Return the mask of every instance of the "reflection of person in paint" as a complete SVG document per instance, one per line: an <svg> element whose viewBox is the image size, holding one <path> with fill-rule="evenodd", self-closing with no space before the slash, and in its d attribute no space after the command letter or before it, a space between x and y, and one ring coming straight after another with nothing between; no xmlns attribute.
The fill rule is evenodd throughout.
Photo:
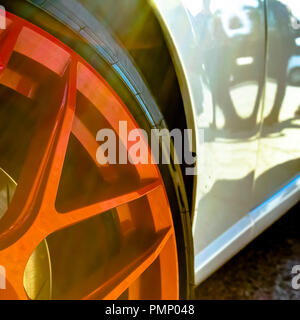
<svg viewBox="0 0 300 320"><path fill-rule="evenodd" d="M211 0L203 0L202 10L195 16L196 24L199 37L198 41L202 44L201 45L198 52L197 51L197 56L196 61L200 61L200 76L201 78L199 87L201 91L200 93L201 99L201 104L199 114L204 111L204 91L203 86L204 84L209 85L209 80L206 74L204 66L205 64L205 50L210 44L212 40L212 29L213 15L210 10L210 6Z"/></svg>
<svg viewBox="0 0 300 320"><path fill-rule="evenodd" d="M296 51L294 30L291 25L291 19L292 15L287 6L276 0L269 0L268 6L269 8L268 15L269 13L269 55L274 55L276 59L270 59L268 67L268 77L276 81L277 87L274 103L270 113L264 121L267 125L276 124L279 120L280 111L285 96L288 80L288 64L290 58Z"/></svg>
<svg viewBox="0 0 300 320"><path fill-rule="evenodd" d="M260 31L264 28L263 17L263 8L258 8L251 5L244 5L238 9L224 8L218 9L211 18L213 26L213 40L205 53L205 65L213 97L214 107L214 115L217 104L220 108L225 118L225 124L224 128L230 130L243 130L251 129L256 122L258 112L263 90L264 78L262 71L264 66L264 34ZM230 93L232 86L241 84L252 80L258 84L258 92L256 97L255 104L252 114L247 119L242 119L238 114L233 100ZM237 67L237 59L245 56L245 52L252 58L253 63L245 68ZM257 6L262 6L261 2L257 2Z"/></svg>

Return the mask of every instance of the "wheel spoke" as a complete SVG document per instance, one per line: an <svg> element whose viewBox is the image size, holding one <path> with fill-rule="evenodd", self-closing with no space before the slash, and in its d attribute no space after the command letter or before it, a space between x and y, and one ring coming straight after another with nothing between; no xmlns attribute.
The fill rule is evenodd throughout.
<svg viewBox="0 0 300 320"><path fill-rule="evenodd" d="M49 107L49 110L37 131L36 135L32 143L20 177L18 186L13 200L9 207L8 211L1 221L0 232L0 247L4 247L9 242L8 238L14 238L24 232L30 225L38 214L43 214L43 206L49 209L49 206L54 206L55 199L61 171L71 129L75 107L76 83L76 62L70 65L70 70L66 73L67 82L62 88L61 84L54 101L50 101L55 105Z"/></svg>
<svg viewBox="0 0 300 320"><path fill-rule="evenodd" d="M85 299L94 299L99 298L109 300L117 299L129 286L136 281L146 269L148 269L158 256L166 244L172 233L172 229L168 229L160 232L158 235L157 239L153 245L141 255L119 272L113 276L106 282L92 293L85 297Z"/></svg>
<svg viewBox="0 0 300 320"><path fill-rule="evenodd" d="M103 213L120 206L126 203L139 199L144 196L152 192L158 188L161 184L161 180L152 180L152 182L144 182L141 187L130 192L106 200L100 201L92 205L64 213L57 213L55 218L56 220L56 225L58 229L61 229L69 226L97 215Z"/></svg>
<svg viewBox="0 0 300 320"><path fill-rule="evenodd" d="M18 38L23 27L23 26L19 20L18 20L12 24L9 28L4 35L4 39L0 45L0 71L5 69L8 63L16 45Z"/></svg>
<svg viewBox="0 0 300 320"><path fill-rule="evenodd" d="M54 151L48 164L48 171L45 177L47 179L45 187L43 194L42 205L41 204L42 210L54 205L57 193L62 170L72 128L76 105L76 97L77 91L76 87L77 77L77 62L75 59L71 60L71 61L68 73L67 92L66 97L64 114L60 125L62 125L58 131L58 135L56 140L56 144L54 147Z"/></svg>
<svg viewBox="0 0 300 320"><path fill-rule="evenodd" d="M99 169L100 173L106 182L112 183L116 181L118 177L118 173L116 171L114 166L108 164L106 165L100 165L96 158L97 149L100 147L95 138L78 117L75 116L74 118L72 131L75 136L88 153L92 159Z"/></svg>
<svg viewBox="0 0 300 320"><path fill-rule="evenodd" d="M111 260L105 270L105 276L106 280L96 289L90 293L85 295L83 299L87 300L100 299L116 299L133 283L141 276L143 272L147 270L153 262L157 259L173 232L170 228L159 232L150 246L142 252L131 261L131 252L130 248L126 248L115 258ZM78 287L72 289L66 296L67 299L81 296L82 292L90 292L90 288L95 287L95 283L99 282L103 275L103 269L97 273L97 272L85 280L84 284L79 284Z"/></svg>
<svg viewBox="0 0 300 320"><path fill-rule="evenodd" d="M29 258L32 253L39 243L42 241L46 234L42 229L38 227L38 221L17 241L6 249L0 250L0 264L5 268L6 274L6 284L7 290L0 290L0 300L5 299L28 299L23 286L23 277L25 268Z"/></svg>
<svg viewBox="0 0 300 320"><path fill-rule="evenodd" d="M130 159L131 146L135 143L132 141L128 141L128 137L126 132L129 132L139 128L138 127L129 111L120 99L100 76L94 73L87 67L83 63L78 63L78 91L90 101L95 108L103 115L105 119L118 136L119 140L123 145L125 147L128 154L126 156ZM148 164L143 165L139 163L134 166L142 179L157 177L159 176L157 168L149 164L151 161L151 155L149 147L145 138L141 133L141 140L145 147L148 151L147 156ZM126 159L123 158L119 163L127 163Z"/></svg>
<svg viewBox="0 0 300 320"><path fill-rule="evenodd" d="M31 98L35 92L37 85L37 84L34 80L11 69L7 67L7 68L4 69L0 75L0 83L5 86L11 89L12 89L26 97Z"/></svg>

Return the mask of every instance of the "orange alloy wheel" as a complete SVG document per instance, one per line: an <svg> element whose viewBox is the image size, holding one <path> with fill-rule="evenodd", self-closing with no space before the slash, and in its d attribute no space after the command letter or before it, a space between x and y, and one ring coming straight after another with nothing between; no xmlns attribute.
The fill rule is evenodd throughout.
<svg viewBox="0 0 300 320"><path fill-rule="evenodd" d="M0 125L1 129L0 150L0 258L6 289L0 289L0 299L177 299L179 290L177 254L175 236L171 213L164 184L157 165L151 164L128 164L100 165L95 158L100 145L96 140L97 131L104 128L113 130L117 137L117 145L121 146L130 158L132 142L124 141L119 132L119 121L126 121L128 132L139 127L122 101L102 77L81 57L55 38L36 26L7 12L7 29L0 32ZM148 149L148 160L152 157L145 139L140 141Z"/></svg>

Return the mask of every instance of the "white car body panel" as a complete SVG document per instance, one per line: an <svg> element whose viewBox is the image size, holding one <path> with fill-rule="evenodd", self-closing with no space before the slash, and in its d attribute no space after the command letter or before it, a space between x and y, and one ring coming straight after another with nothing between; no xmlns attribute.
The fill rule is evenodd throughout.
<svg viewBox="0 0 300 320"><path fill-rule="evenodd" d="M257 169L257 165L262 161L260 151L260 138L262 134L262 125L264 104L263 92L259 93L261 86L261 77L256 81L244 82L230 90L230 94L240 118L246 119L255 111L257 115L255 120L256 128L252 133L250 127L241 129L241 135L249 138L231 139L225 133L215 137L212 142L208 140L203 141L202 132L206 136L211 134L211 125L214 120L218 129L224 125L224 116L213 106L214 102L211 91L201 83L201 75L206 72L201 55L204 46L209 45L203 38L196 17L203 8L203 1L187 0L151 0L150 2L163 28L173 59L181 88L188 127L193 129L193 150L197 155L196 175L194 181L194 191L192 212L193 224L193 234L195 254L195 278L196 286L200 283L282 215L300 199L300 176L295 172L282 184L274 185L274 190L270 193L255 195L256 182L259 176L266 172ZM241 7L245 4L260 13L260 19L264 18L264 5L255 9L259 0L233 0L229 2L214 0L212 6L221 6L224 13L221 20L228 38L249 34L254 27L250 23ZM241 68L253 65L254 70L259 70L262 66L257 59L264 59L265 55L264 40L259 38L253 45L257 45L256 52L247 54L247 49L239 48L240 55L236 60L237 67ZM240 26L231 31L228 27L234 14L238 16L242 22ZM288 160L296 160L300 158L300 147ZM264 33L265 23L261 20L259 32ZM264 75L263 66L260 74ZM216 185L221 188L213 189ZM295 131L298 137L300 133ZM278 157L275 151L274 157ZM208 195L208 201L204 202Z"/></svg>

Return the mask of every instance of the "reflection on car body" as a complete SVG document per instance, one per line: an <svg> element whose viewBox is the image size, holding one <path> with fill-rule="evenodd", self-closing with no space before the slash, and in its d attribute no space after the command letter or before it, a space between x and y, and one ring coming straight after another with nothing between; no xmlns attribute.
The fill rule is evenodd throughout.
<svg viewBox="0 0 300 320"><path fill-rule="evenodd" d="M280 216L287 209L287 202L291 205L299 198L299 188L300 150L299 146L300 130L300 67L300 31L294 26L300 17L300 4L291 0L233 0L229 2L221 0L174 0L166 1L173 10L167 9L168 4L162 5L162 1L156 0L160 15L167 26L172 44L176 48L175 59L187 82L187 86L182 85L182 90L188 89L193 112L195 129L204 129L204 143L196 145L198 157L193 226L196 283L201 283L204 279ZM186 113L189 114L189 102L186 101ZM184 37L190 28L192 36ZM180 21L176 27L175 21Z"/></svg>

